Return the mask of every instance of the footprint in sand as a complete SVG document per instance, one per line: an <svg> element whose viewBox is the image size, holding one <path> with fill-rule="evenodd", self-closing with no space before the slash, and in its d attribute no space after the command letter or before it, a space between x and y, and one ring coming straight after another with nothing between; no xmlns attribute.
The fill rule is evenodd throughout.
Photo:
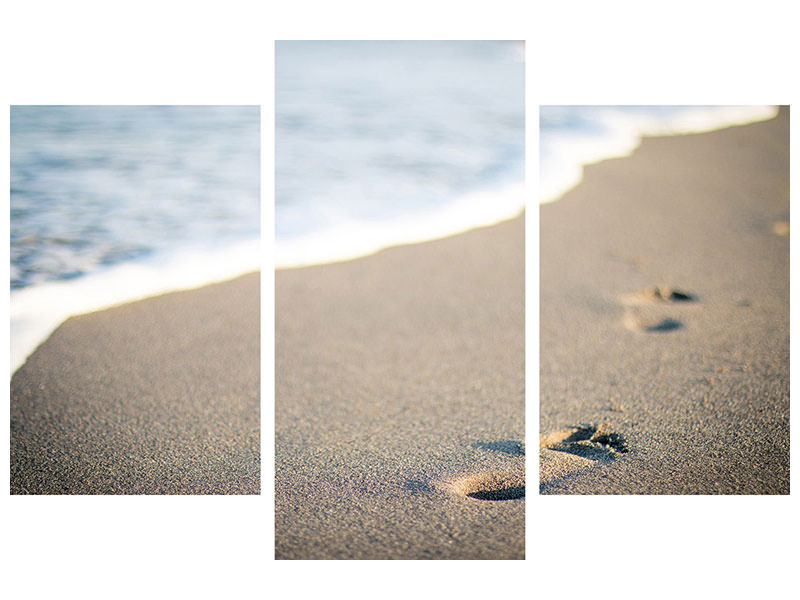
<svg viewBox="0 0 800 600"><path fill-rule="evenodd" d="M540 484L545 484L578 471L600 464L608 464L629 451L624 438L618 433L614 432L609 424L585 424L540 436Z"/></svg>
<svg viewBox="0 0 800 600"><path fill-rule="evenodd" d="M501 472L491 471L460 478L449 482L451 489L461 495L472 499L497 501L525 498L525 481L524 472Z"/></svg>
<svg viewBox="0 0 800 600"><path fill-rule="evenodd" d="M491 501L497 501L521 499L525 497L525 478L523 461L522 466L509 471L498 471L494 470L475 473L440 482L439 486L450 492L462 497L476 500ZM471 445L475 448L492 452L499 452L524 459L525 452L523 443L518 441L503 440L494 442L478 442Z"/></svg>
<svg viewBox="0 0 800 600"><path fill-rule="evenodd" d="M650 333L656 333L674 331L684 327L683 322L672 315L678 305L693 304L699 301L694 294L664 286L654 286L641 291L620 296L620 301L624 308L623 323L626 328L632 331Z"/></svg>

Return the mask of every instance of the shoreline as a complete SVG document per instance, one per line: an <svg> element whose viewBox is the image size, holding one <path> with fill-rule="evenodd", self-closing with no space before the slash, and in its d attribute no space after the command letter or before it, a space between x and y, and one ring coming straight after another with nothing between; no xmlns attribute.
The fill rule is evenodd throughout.
<svg viewBox="0 0 800 600"><path fill-rule="evenodd" d="M66 319L11 377L11 494L259 494L260 488L260 276L258 272L191 290L170 293Z"/></svg>
<svg viewBox="0 0 800 600"><path fill-rule="evenodd" d="M340 227L300 236L276 242L275 268L279 270L329 265L368 257L387 249L439 240L511 220L523 213L526 195L524 183L512 183L506 182L493 187L475 189L451 200L442 206L417 214L382 221L374 220L366 224L351 223Z"/></svg>
<svg viewBox="0 0 800 600"><path fill-rule="evenodd" d="M672 114L645 113L617 115L617 121L602 134L585 134L577 138L566 136L563 130L553 135L549 127L541 129L540 152L539 204L544 204L556 201L582 182L584 167L610 159L627 157L639 147L645 138L706 133L731 127L761 122L777 117L778 106L731 106L659 107L647 107L658 110L671 109L680 109ZM587 121L594 120L601 129L610 109L613 113L615 106L600 107L584 106L581 118ZM560 108L543 106L543 111Z"/></svg>
<svg viewBox="0 0 800 600"><path fill-rule="evenodd" d="M524 550L524 214L509 221L434 241L395 247L353 261L276 271L275 557L281 559L522 559Z"/></svg>
<svg viewBox="0 0 800 600"><path fill-rule="evenodd" d="M699 134L646 138L630 157L608 160L586 167L582 183L557 201L540 206L540 490L548 494L789 494L789 114L784 106L772 120Z"/></svg>
<svg viewBox="0 0 800 600"><path fill-rule="evenodd" d="M186 291L230 280L245 274L259 270L259 239L241 241L216 248L191 248L161 252L142 260L125 262L110 266L74 279L48 281L12 290L10 303L11 339L10 370L12 375L35 349L41 344L68 318L107 309L173 292Z"/></svg>

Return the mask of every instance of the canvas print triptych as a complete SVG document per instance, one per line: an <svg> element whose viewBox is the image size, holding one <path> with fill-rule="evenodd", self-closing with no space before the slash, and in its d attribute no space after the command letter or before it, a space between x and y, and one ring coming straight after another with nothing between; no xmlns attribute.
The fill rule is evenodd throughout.
<svg viewBox="0 0 800 600"><path fill-rule="evenodd" d="M789 106L541 105L526 113L524 41L281 41L275 44L274 112L255 105L14 105L10 107L10 486L11 495L257 495L274 497L274 554L277 559L524 559L527 495L784 495L789 493ZM262 128L274 128L274 190L262 185ZM274 314L264 313L262 289L274 290ZM262 211L274 214L274 231L262 230ZM263 381L266 347L275 375ZM538 131L538 159L525 140ZM265 322L274 322L274 338L263 334Z"/></svg>

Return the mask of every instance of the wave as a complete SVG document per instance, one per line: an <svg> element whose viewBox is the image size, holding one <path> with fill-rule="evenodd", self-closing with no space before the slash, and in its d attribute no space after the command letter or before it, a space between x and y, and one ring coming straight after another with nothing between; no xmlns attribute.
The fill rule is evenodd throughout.
<svg viewBox="0 0 800 600"><path fill-rule="evenodd" d="M518 216L524 209L526 192L524 184L514 183L495 188L478 190L466 194L441 207L431 208L416 215L371 222L341 219L336 224L321 231L277 241L275 248L275 264L277 268L289 268L339 262L369 255L389 247L438 239L479 227L495 224Z"/></svg>
<svg viewBox="0 0 800 600"><path fill-rule="evenodd" d="M557 200L582 180L583 166L611 158L628 156L637 148L645 136L661 136L699 133L771 119L777 115L778 109L773 106L746 106L704 107L698 106L668 107L542 107L541 108L539 195L540 204Z"/></svg>
<svg viewBox="0 0 800 600"><path fill-rule="evenodd" d="M123 263L71 280L44 283L12 291L10 300L11 374L15 372L35 350L67 318L170 292L191 289L230 279L260 269L260 240L254 239L212 248L189 248L156 255L145 260Z"/></svg>

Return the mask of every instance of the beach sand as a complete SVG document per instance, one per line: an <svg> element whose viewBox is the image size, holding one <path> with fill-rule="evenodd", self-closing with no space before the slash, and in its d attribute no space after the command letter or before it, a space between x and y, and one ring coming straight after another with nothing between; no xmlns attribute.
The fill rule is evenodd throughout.
<svg viewBox="0 0 800 600"><path fill-rule="evenodd" d="M276 559L524 559L524 218L431 242L398 247L345 263L276 271L276 324L275 525Z"/></svg>
<svg viewBox="0 0 800 600"><path fill-rule="evenodd" d="M541 206L540 345L540 479L543 494L788 494L789 486L789 116L786 108L773 120L703 134L646 139L631 156L586 167L583 181L559 201Z"/></svg>
<svg viewBox="0 0 800 600"><path fill-rule="evenodd" d="M260 490L260 274L253 273L233 280L188 291L172 293L66 320L29 358L11 380L11 494L258 494Z"/></svg>

